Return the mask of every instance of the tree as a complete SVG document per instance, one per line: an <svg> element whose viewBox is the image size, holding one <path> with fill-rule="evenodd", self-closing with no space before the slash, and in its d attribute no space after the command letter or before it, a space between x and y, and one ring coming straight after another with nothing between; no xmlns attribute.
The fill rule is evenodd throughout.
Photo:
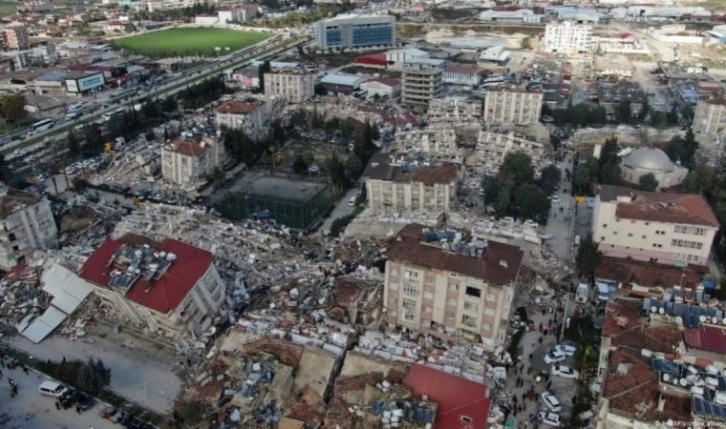
<svg viewBox="0 0 726 429"><path fill-rule="evenodd" d="M354 153L347 158L345 165L345 169L347 174L349 178L353 179L357 179L362 173L365 167L359 157Z"/></svg>
<svg viewBox="0 0 726 429"><path fill-rule="evenodd" d="M678 136L674 136L666 146L664 151L673 162L679 162L684 166L690 168L694 162L694 158L698 148L698 143L695 139L695 137L690 127L689 127L684 137Z"/></svg>
<svg viewBox="0 0 726 429"><path fill-rule="evenodd" d="M343 164L340 160L335 153L331 157L328 162L328 169L330 181L333 186L333 190L335 194L340 194L347 186L347 180L345 172L345 168Z"/></svg>
<svg viewBox="0 0 726 429"><path fill-rule="evenodd" d="M679 115L678 110L676 105L674 104L670 110L667 114L667 123L670 125L674 125L678 124L679 120Z"/></svg>
<svg viewBox="0 0 726 429"><path fill-rule="evenodd" d="M295 159L292 167L294 172L299 175L303 175L307 172L308 166L304 159L303 159L302 155L298 155Z"/></svg>
<svg viewBox="0 0 726 429"><path fill-rule="evenodd" d="M556 150L561 146L561 138L551 133L550 136L550 142L553 148Z"/></svg>
<svg viewBox="0 0 726 429"><path fill-rule="evenodd" d="M648 98L646 97L637 116L637 118L640 123L644 123L650 112L650 108Z"/></svg>
<svg viewBox="0 0 726 429"><path fill-rule="evenodd" d="M598 160L592 157L578 164L573 177L573 187L575 193L585 193L589 194L592 190L594 184L598 182L599 171Z"/></svg>
<svg viewBox="0 0 726 429"><path fill-rule="evenodd" d="M655 191L658 187L659 183L653 173L649 173L640 177L638 185L639 190L651 192Z"/></svg>
<svg viewBox="0 0 726 429"><path fill-rule="evenodd" d="M580 244L576 258L576 266L580 275L591 275L601 262L601 253L598 249L598 244L594 242L591 234L588 234Z"/></svg>
<svg viewBox="0 0 726 429"><path fill-rule="evenodd" d="M666 113L659 111L655 111L651 113L650 121L650 125L655 128L662 128L667 125L669 121Z"/></svg>
<svg viewBox="0 0 726 429"><path fill-rule="evenodd" d="M259 88L260 88L262 93L264 93L264 74L270 72L271 68L270 61L266 60L258 67Z"/></svg>
<svg viewBox="0 0 726 429"><path fill-rule="evenodd" d="M542 223L546 222L550 207L550 200L543 190L532 184L523 184L516 188L514 194L514 213L518 218L525 219L532 219Z"/></svg>
<svg viewBox="0 0 726 429"><path fill-rule="evenodd" d="M6 184L10 184L13 178L13 173L9 165L5 160L5 156L2 154L0 154L0 180Z"/></svg>
<svg viewBox="0 0 726 429"><path fill-rule="evenodd" d="M633 118L632 105L630 98L623 98L618 104L616 108L615 116L618 123L627 124L631 123Z"/></svg>
<svg viewBox="0 0 726 429"><path fill-rule="evenodd" d="M0 112L5 120L11 123L16 124L27 116L27 111L25 110L26 100L24 95L20 94L9 94L0 98Z"/></svg>
<svg viewBox="0 0 726 429"><path fill-rule="evenodd" d="M80 154L80 143L74 134L70 127L68 130L66 141L67 139L67 147L70 155L73 159L77 158Z"/></svg>
<svg viewBox="0 0 726 429"><path fill-rule="evenodd" d="M683 183L684 190L691 193L710 193L712 190L714 185L715 175L714 169L703 161L688 173Z"/></svg>
<svg viewBox="0 0 726 429"><path fill-rule="evenodd" d="M541 170L539 184L540 187L546 195L551 195L556 187L559 183L561 179L561 171L556 165L552 164Z"/></svg>
<svg viewBox="0 0 726 429"><path fill-rule="evenodd" d="M620 158L618 155L619 150L617 143L617 138L613 137L606 140L606 141L602 148L598 162L599 167L598 178L599 183L613 185L619 184L620 178Z"/></svg>
<svg viewBox="0 0 726 429"><path fill-rule="evenodd" d="M532 165L531 158L526 153L519 151L515 152L511 152L506 155L498 173L498 177L501 182L509 182L515 186L526 184L533 183L534 173L534 169Z"/></svg>

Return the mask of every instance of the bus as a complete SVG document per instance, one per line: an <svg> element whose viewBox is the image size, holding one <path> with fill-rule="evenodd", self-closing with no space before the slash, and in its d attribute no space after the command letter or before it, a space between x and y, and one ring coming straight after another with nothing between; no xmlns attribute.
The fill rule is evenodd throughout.
<svg viewBox="0 0 726 429"><path fill-rule="evenodd" d="M40 121L39 121L29 127L30 129L28 134L34 134L48 130L53 127L55 123L53 120L49 119L45 119Z"/></svg>

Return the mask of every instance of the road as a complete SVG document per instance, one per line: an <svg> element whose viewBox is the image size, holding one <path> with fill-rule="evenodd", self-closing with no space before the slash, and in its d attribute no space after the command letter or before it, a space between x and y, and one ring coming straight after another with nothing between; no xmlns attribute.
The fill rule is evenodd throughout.
<svg viewBox="0 0 726 429"><path fill-rule="evenodd" d="M560 169L562 179L560 185L561 190L557 193L560 203L552 203L547 224L545 228L545 234L551 237L547 243L557 257L562 261L569 263L572 261L573 257L571 245L573 237L572 232L572 209L566 209L574 207L574 199L570 194L572 182L566 181L566 175L565 170L568 169L573 173L572 160L572 156L568 154L558 165Z"/></svg>
<svg viewBox="0 0 726 429"><path fill-rule="evenodd" d="M356 207L350 207L348 203L349 199L354 196L359 192L358 188L355 188L348 191L345 195L337 204L331 213L329 217L325 220L320 229L320 231L326 234L330 229L332 222L339 218L352 214Z"/></svg>
<svg viewBox="0 0 726 429"><path fill-rule="evenodd" d="M59 335L51 336L40 343L35 344L20 336L4 339L7 343L39 359L58 361L64 357L69 360L74 359L86 360L90 357L101 359L111 370L111 389L120 395L162 414L168 413L173 402L181 390L183 381L173 372L174 354L159 350L147 344L134 340L123 334L109 333L104 339L95 335L93 344L82 342L72 342Z"/></svg>
<svg viewBox="0 0 726 429"><path fill-rule="evenodd" d="M231 54L205 65L185 71L181 76L173 79L152 91L144 92L137 95L131 95L125 101L99 109L94 110L73 121L58 125L51 129L26 138L26 139L8 143L0 149L0 153L6 155L19 148L25 148L33 150L43 147L43 139L65 133L69 128L95 120L107 112L126 107L132 106L143 99L154 98L175 93L181 91L186 87L211 76L220 73L225 69L239 66L255 58L259 59L275 55L281 51L289 49L290 43L294 44L297 40L281 39L273 44L269 39L254 45L255 49L241 56ZM308 42L304 38L301 42Z"/></svg>
<svg viewBox="0 0 726 429"><path fill-rule="evenodd" d="M25 375L19 368L12 370L2 367L2 380L0 384L0 426L6 429L69 429L73 428L84 429L91 427L95 429L117 429L121 427L101 418L98 413L107 405L99 402L91 409L79 414L73 409L56 411L54 399L42 396L38 392L38 386L48 378L32 371ZM18 394L15 398L11 398L7 378L15 380L18 385Z"/></svg>

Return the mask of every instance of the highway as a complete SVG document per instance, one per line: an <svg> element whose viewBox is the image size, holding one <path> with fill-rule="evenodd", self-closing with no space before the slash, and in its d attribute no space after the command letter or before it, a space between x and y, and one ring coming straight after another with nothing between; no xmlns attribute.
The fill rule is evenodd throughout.
<svg viewBox="0 0 726 429"><path fill-rule="evenodd" d="M27 137L28 129L8 135L27 135L24 139L9 142L0 148L0 153L6 156L20 149L30 152L40 149L54 137L59 135L63 138L68 129L78 125L91 122L101 117L104 113L122 108L127 108L144 99L171 95L212 76L220 74L226 69L240 66L252 60L265 59L271 57L303 43L307 43L310 38L285 39L281 36L276 36L257 44L214 60L205 64L187 69L178 75L165 80L159 85L151 89L145 90L141 88L126 90L112 96L106 101L101 101L104 107L92 106L82 111L83 115L75 120L56 125L49 130Z"/></svg>

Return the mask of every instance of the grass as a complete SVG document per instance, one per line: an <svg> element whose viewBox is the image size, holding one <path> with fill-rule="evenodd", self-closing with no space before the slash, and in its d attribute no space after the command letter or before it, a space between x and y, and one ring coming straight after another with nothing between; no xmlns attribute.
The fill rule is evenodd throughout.
<svg viewBox="0 0 726 429"><path fill-rule="evenodd" d="M175 28L112 40L114 45L134 53L157 57L180 55L197 55L212 56L217 54L216 48L221 48L221 53L224 54L244 48L262 41L269 37L265 33L206 27L196 27L192 28Z"/></svg>
<svg viewBox="0 0 726 429"><path fill-rule="evenodd" d="M14 14L17 10L18 6L22 6L22 3L20 2L0 1L0 16L5 16Z"/></svg>

